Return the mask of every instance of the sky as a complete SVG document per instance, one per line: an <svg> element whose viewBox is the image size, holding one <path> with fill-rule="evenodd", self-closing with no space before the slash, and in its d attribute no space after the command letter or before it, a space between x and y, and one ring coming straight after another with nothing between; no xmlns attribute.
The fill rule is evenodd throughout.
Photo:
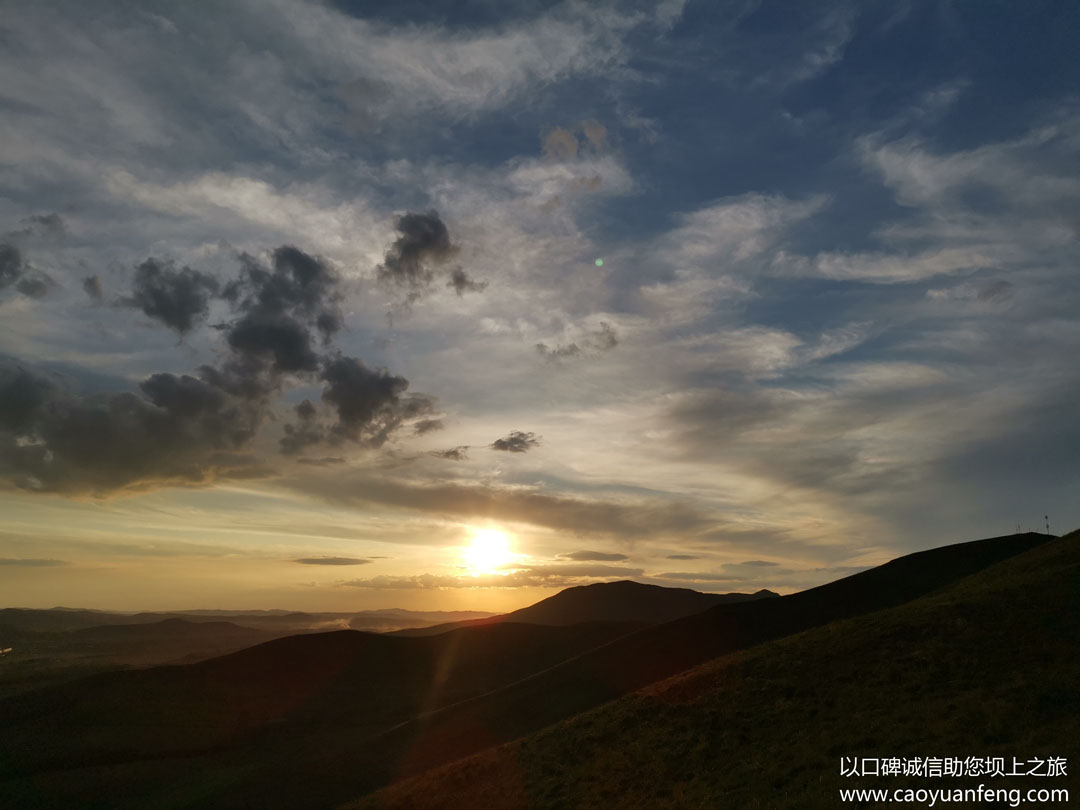
<svg viewBox="0 0 1080 810"><path fill-rule="evenodd" d="M1063 533L1079 526L1080 390L1080 62L1074 53L1080 5L1060 2L671 0L634 2L232 0L207 6L168 0L3 2L0 38L0 603L114 609L514 609L572 585L619 579L717 592L804 589L916 550L1030 529Z"/></svg>

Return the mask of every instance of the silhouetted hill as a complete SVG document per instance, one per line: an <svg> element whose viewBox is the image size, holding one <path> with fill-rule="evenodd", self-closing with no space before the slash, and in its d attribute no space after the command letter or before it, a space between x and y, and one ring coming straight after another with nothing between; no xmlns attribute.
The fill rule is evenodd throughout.
<svg viewBox="0 0 1080 810"><path fill-rule="evenodd" d="M1080 718L1080 535L1075 533L993 566L932 595L884 611L834 623L715 660L525 738L399 783L347 808L353 810L459 810L477 807L543 810L566 807L673 808L729 807L840 808L838 790L851 787L932 788L927 777L842 778L838 766L841 757L924 756L931 751L984 757L1059 756L1074 743ZM980 777L948 779L947 787L1062 788L1067 780L1046 778L997 780Z"/></svg>
<svg viewBox="0 0 1080 810"><path fill-rule="evenodd" d="M435 637L412 639L347 630L286 637L193 665L106 673L0 703L0 726L22 727L18 768L69 767L76 764L193 753L239 743L273 723L283 729L344 726L379 730L424 712L504 686L641 626L623 623L597 623L561 628L506 623L491 627L463 629ZM0 731L0 742L11 743L13 738Z"/></svg>
<svg viewBox="0 0 1080 810"><path fill-rule="evenodd" d="M83 628L72 631L73 636L81 641L134 643L149 643L172 642L179 638L197 638L250 639L253 644L265 640L264 632L225 621L191 621L179 618L170 618L158 621L135 624L108 625Z"/></svg>
<svg viewBox="0 0 1080 810"><path fill-rule="evenodd" d="M708 594L688 589L663 587L623 580L571 587L530 606L505 614L475 621L436 625L430 627L397 631L398 635L422 636L436 634L464 626L477 626L502 622L513 622L557 626L597 621L630 621L657 624L701 612L716 605L776 597L776 593L764 589L752 594Z"/></svg>
<svg viewBox="0 0 1080 810"><path fill-rule="evenodd" d="M131 623L132 619L130 615L65 608L56 608L47 610L16 608L0 608L0 623L19 632L63 632L86 627L117 623Z"/></svg>
<svg viewBox="0 0 1080 810"><path fill-rule="evenodd" d="M415 731L431 739L426 756L412 754L416 768L430 767L446 757L445 752L469 748L472 728L481 723L498 739L511 739L727 653L827 623L902 604L1048 541L1049 535L1027 533L953 545L904 556L883 565L813 589L778 598L715 606L704 612L635 633L491 696L474 706L456 707L427 719Z"/></svg>
<svg viewBox="0 0 1080 810"><path fill-rule="evenodd" d="M419 639L339 633L280 640L192 667L112 674L0 704L0 751L7 751L5 787L15 795L33 789L38 807L181 808L325 808L395 780L531 732L723 654L829 622L889 608L948 586L975 572L1048 541L1044 535L1015 535L921 552L831 584L789 596L717 606L691 616L624 635L625 629L498 624ZM552 646L550 655L535 653L546 638Z"/></svg>
<svg viewBox="0 0 1080 810"><path fill-rule="evenodd" d="M549 625L565 625L588 621L637 621L655 623L664 622L701 612L716 605L727 604L777 596L774 592L764 589L752 594L708 594L688 589L662 587L625 580L615 582L586 585L566 589L533 605L507 614L503 620Z"/></svg>
<svg viewBox="0 0 1080 810"><path fill-rule="evenodd" d="M275 638L307 632L352 629L383 632L453 620L472 619L492 615L474 611L410 611L397 608L344 613L307 613L281 610L259 611L196 610L173 613L144 612L132 614L64 608L44 610L11 608L0 611L0 648L13 648L0 667L0 699L95 673L127 668L194 662L225 654Z"/></svg>
<svg viewBox="0 0 1080 810"><path fill-rule="evenodd" d="M91 627L114 625L154 624L170 619L178 619L191 623L227 621L240 626L272 632L277 634L348 628L375 631L388 631L408 627L425 627L436 623L459 622L485 618L493 614L474 611L413 611L394 608L354 612L314 613L275 610L251 611L196 610L188 611L127 613L66 608L38 609L0 608L0 626L22 633L61 633Z"/></svg>

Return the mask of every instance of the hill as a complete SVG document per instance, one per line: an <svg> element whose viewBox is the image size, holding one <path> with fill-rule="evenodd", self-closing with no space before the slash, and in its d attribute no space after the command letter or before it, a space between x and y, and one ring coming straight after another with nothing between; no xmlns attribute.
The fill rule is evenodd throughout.
<svg viewBox="0 0 1080 810"><path fill-rule="evenodd" d="M0 763L0 778L6 769L29 771L175 755L190 755L243 744L271 726L280 736L332 727L378 731L426 711L489 692L636 629L639 625L601 622L561 629L508 623L490 627L467 628L434 637L411 639L347 630L286 637L196 664L107 673L0 702L0 746L9 748L9 760Z"/></svg>
<svg viewBox="0 0 1080 810"><path fill-rule="evenodd" d="M385 632L411 627L423 627L439 622L470 620L492 615L473 611L431 612L390 609L344 613L310 613L282 611L238 611L202 610L167 613L147 612L133 614L65 608L42 609L0 609L0 648L14 648L0 669L0 699L96 673L136 667L195 662L235 651L272 639L302 633L346 629Z"/></svg>
<svg viewBox="0 0 1080 810"><path fill-rule="evenodd" d="M98 626L117 625L155 624L170 619L180 619L189 623L227 621L247 628L263 630L277 634L306 632L314 630L351 629L386 632L409 627L422 627L440 623L469 621L488 617L493 614L474 611L413 611L394 608L340 613L311 613L277 610L255 611L205 610L127 613L69 608L36 609L17 608L0 608L0 627L12 633L61 633Z"/></svg>
<svg viewBox="0 0 1080 810"><path fill-rule="evenodd" d="M574 643L579 628L500 624L418 639L339 633L284 639L193 667L114 674L0 704L1 788L16 796L33 796L36 807L93 808L325 808L402 778L535 731L724 654L825 623L890 608L952 584L973 573L1048 541L1044 535L1015 535L922 552L800 594L717 606L693 616L626 634L625 627ZM545 632L556 654L524 660ZM428 649L426 665L402 652ZM475 684L491 666L496 668L478 693ZM302 645L321 643L330 638L318 654Z"/></svg>
<svg viewBox="0 0 1080 810"><path fill-rule="evenodd" d="M682 588L670 588L624 580L571 587L530 606L506 614L468 622L451 623L398 631L397 635L433 635L460 627L509 622L559 626L598 621L661 623L697 613L718 605L775 597L776 593L764 589L752 594L733 593L725 594L709 594Z"/></svg>
<svg viewBox="0 0 1080 810"><path fill-rule="evenodd" d="M840 757L989 756L1012 758L1073 756L1080 714L1080 534L1074 533L981 571L937 593L874 614L833 623L713 661L520 740L399 783L348 807L353 810L586 807L655 808L836 808L840 789L853 788L1003 787L1016 789L1069 787L1063 779L993 779L983 776L947 780L894 777L854 779L839 776ZM1018 806L1011 797L995 806Z"/></svg>
<svg viewBox="0 0 1080 810"><path fill-rule="evenodd" d="M91 641L133 643L156 643L160 641L186 637L205 638L232 638L254 639L258 641L265 640L262 632L225 621L191 621L179 618L170 618L158 621L135 624L115 624L82 628L72 631L72 636L82 641Z"/></svg>

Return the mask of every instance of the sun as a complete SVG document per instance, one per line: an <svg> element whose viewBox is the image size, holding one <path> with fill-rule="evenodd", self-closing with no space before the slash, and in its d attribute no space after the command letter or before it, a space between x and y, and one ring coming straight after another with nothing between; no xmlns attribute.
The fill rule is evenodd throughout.
<svg viewBox="0 0 1080 810"><path fill-rule="evenodd" d="M500 531L489 529L476 529L469 544L463 551L463 557L471 573L476 574L492 573L512 562L516 557L510 546L510 539L508 535Z"/></svg>

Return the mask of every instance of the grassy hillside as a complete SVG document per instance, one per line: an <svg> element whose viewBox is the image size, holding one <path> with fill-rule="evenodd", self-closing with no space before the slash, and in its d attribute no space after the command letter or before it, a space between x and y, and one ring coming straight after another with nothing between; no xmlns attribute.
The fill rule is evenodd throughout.
<svg viewBox="0 0 1080 810"><path fill-rule="evenodd" d="M396 784L350 806L350 810L403 810L407 808L723 808L837 808L839 787L887 786L940 787L940 780L846 779L839 777L840 756L1014 756L1065 756L1074 768L1080 751L1080 535L1073 533L973 575L944 590L899 607L827 625L716 660L523 739ZM954 786L1069 787L1068 780L992 780L982 777L946 783Z"/></svg>
<svg viewBox="0 0 1080 810"><path fill-rule="evenodd" d="M511 624L460 630L432 638L396 638L350 630L285 637L198 664L106 673L0 703L0 750L9 753L0 763L0 778L9 774L193 754L245 745L271 727L279 737L300 729L312 735L329 726L376 732L423 712L496 689L636 629L639 624L593 623L566 628Z"/></svg>

